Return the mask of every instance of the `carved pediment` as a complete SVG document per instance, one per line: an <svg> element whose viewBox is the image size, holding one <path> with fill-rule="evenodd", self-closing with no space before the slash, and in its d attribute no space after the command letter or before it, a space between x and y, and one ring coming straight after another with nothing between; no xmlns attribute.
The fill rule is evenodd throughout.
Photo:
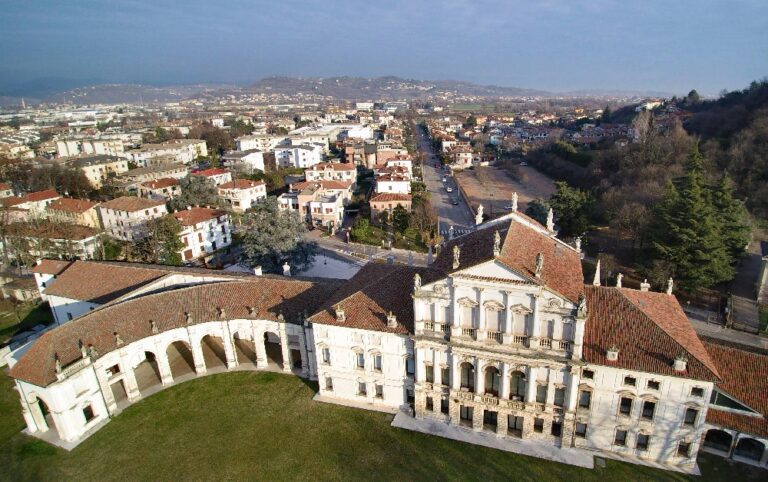
<svg viewBox="0 0 768 482"><path fill-rule="evenodd" d="M516 305L511 305L509 308L513 313L518 314L523 314L527 315L532 313L532 310L525 306L526 305L518 304L514 304Z"/></svg>
<svg viewBox="0 0 768 482"><path fill-rule="evenodd" d="M503 311L505 307L504 306L503 304L493 300L489 300L483 303L484 308L496 311Z"/></svg>
<svg viewBox="0 0 768 482"><path fill-rule="evenodd" d="M466 297L464 297L457 300L457 303L462 306L467 307L471 307L473 308L478 306L478 304L476 301Z"/></svg>

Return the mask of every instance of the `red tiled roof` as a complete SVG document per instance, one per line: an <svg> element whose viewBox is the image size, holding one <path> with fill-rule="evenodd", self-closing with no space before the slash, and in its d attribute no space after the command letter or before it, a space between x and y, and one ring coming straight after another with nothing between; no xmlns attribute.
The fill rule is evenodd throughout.
<svg viewBox="0 0 768 482"><path fill-rule="evenodd" d="M365 266L327 301L320 310L308 319L314 323L348 327L399 334L414 333L414 316L411 298L414 274L419 273L425 283L432 282L442 277L442 273L426 268L418 268L369 263ZM398 323L394 328L387 327L387 315L390 311L396 316ZM338 305L345 310L345 322L337 321L335 309Z"/></svg>
<svg viewBox="0 0 768 482"><path fill-rule="evenodd" d="M145 182L140 185L149 189L160 189L169 187L179 185L179 180L174 178L161 178L154 180Z"/></svg>
<svg viewBox="0 0 768 482"><path fill-rule="evenodd" d="M265 184L264 181L256 181L245 179L235 179L235 180L222 184L217 187L220 189L247 189Z"/></svg>
<svg viewBox="0 0 768 482"><path fill-rule="evenodd" d="M189 209L184 210L173 213L173 216L185 226L193 226L199 223L227 214L226 211L211 208L201 207L194 207Z"/></svg>
<svg viewBox="0 0 768 482"><path fill-rule="evenodd" d="M713 424L759 436L768 436L768 389L768 352L756 350L752 351L745 347L710 338L704 338L704 345L716 364L722 379L716 386L721 391L762 414L762 417L751 416L742 414L717 410L716 405L711 405L707 413L707 422Z"/></svg>
<svg viewBox="0 0 768 482"><path fill-rule="evenodd" d="M311 171L319 171L329 170L340 171L338 170L352 171L356 169L355 165L350 163L336 163L330 162L328 163L320 163L308 169Z"/></svg>
<svg viewBox="0 0 768 482"><path fill-rule="evenodd" d="M33 273L45 274L58 275L67 269L73 262L69 261L56 260L48 259L42 259L32 270Z"/></svg>
<svg viewBox="0 0 768 482"><path fill-rule="evenodd" d="M106 208L121 211L133 212L159 206L166 204L164 200L154 200L145 198L141 198L133 196L124 196L106 202L101 204L99 208Z"/></svg>
<svg viewBox="0 0 768 482"><path fill-rule="evenodd" d="M60 198L48 205L47 209L50 210L63 211L75 213L83 213L95 207L98 203L87 200L67 198Z"/></svg>
<svg viewBox="0 0 768 482"><path fill-rule="evenodd" d="M224 174L229 172L228 170L221 168L213 168L199 171L191 173L191 175L211 177L212 176Z"/></svg>
<svg viewBox="0 0 768 482"><path fill-rule="evenodd" d="M338 284L331 282L319 284L302 280L267 277L252 277L245 281L224 282L194 286L144 296L120 302L94 311L45 333L32 345L10 372L12 377L40 386L46 386L56 381L55 356L59 357L61 365L65 367L81 358L81 352L78 344L80 340L87 346L92 345L98 358L118 348L114 334L118 333L124 345L152 335L150 320L154 320L160 332L187 326L185 312L189 314L193 324L222 319L218 310L223 309L227 319L245 319L252 318L247 307L256 307L258 319L277 321L281 313L288 322L295 322L306 309L313 310L337 288ZM73 267L63 273L62 278L66 276ZM53 285L60 285L61 277Z"/></svg>
<svg viewBox="0 0 768 482"><path fill-rule="evenodd" d="M403 201L412 202L412 196L408 194L396 193L379 193L371 197L369 202L373 203L376 202L384 202Z"/></svg>
<svg viewBox="0 0 768 482"><path fill-rule="evenodd" d="M12 189L12 186L8 183L0 182L0 190L7 190Z"/></svg>
<svg viewBox="0 0 768 482"><path fill-rule="evenodd" d="M10 237L20 237L55 240L72 240L79 241L99 235L99 231L91 227L67 223L49 222L40 223L22 222L17 222L11 223L6 226L6 235Z"/></svg>
<svg viewBox="0 0 768 482"><path fill-rule="evenodd" d="M23 202L34 202L57 198L61 196L54 190L45 190L43 191L39 191L26 194L22 197Z"/></svg>
<svg viewBox="0 0 768 482"><path fill-rule="evenodd" d="M583 278L579 253L555 238L544 233L542 228L528 226L522 222L528 220L524 217L517 218L511 217L509 223L498 224L494 226L482 227L476 231L448 242L436 259L434 267L448 273L464 269L495 259L521 276L546 287L575 303L584 293ZM494 234L497 229L503 240L500 255L496 258L493 253ZM453 246L459 246L461 250L459 269L452 269ZM539 253L543 254L544 260L541 278L535 276L536 259Z"/></svg>
<svg viewBox="0 0 768 482"><path fill-rule="evenodd" d="M352 184L352 181L324 180L320 180L316 181L304 181L291 184L294 190L301 190L305 189L309 187L318 186L324 189L335 190L345 190L350 188Z"/></svg>
<svg viewBox="0 0 768 482"><path fill-rule="evenodd" d="M586 362L652 373L710 381L717 381L719 376L718 370L674 296L661 293L643 292L622 288L595 286L586 286L586 300L588 315L585 328L583 355ZM674 358L681 355L688 359L686 372L676 372L673 367ZM608 349L613 346L619 349L618 361L608 361L606 357Z"/></svg>
<svg viewBox="0 0 768 482"><path fill-rule="evenodd" d="M166 272L158 269L118 266L86 261L76 261L67 269L45 290L45 294L100 304L104 304L125 294L145 284L164 276Z"/></svg>

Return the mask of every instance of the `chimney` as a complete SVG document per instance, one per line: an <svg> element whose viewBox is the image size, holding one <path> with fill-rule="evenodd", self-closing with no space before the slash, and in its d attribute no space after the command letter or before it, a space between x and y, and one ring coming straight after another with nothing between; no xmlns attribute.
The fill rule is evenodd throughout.
<svg viewBox="0 0 768 482"><path fill-rule="evenodd" d="M159 332L159 330L155 321L153 320L149 320L151 331L152 334L158 334Z"/></svg>
<svg viewBox="0 0 768 482"><path fill-rule="evenodd" d="M397 327L397 320L395 315L390 311L387 316L387 325L388 327L393 328Z"/></svg>
<svg viewBox="0 0 768 482"><path fill-rule="evenodd" d="M116 332L114 332L115 343L118 347L123 345L123 341L119 334Z"/></svg>
<svg viewBox="0 0 768 482"><path fill-rule="evenodd" d="M250 317L256 317L258 314L258 310L253 306L247 306L248 313Z"/></svg>
<svg viewBox="0 0 768 482"><path fill-rule="evenodd" d="M615 345L611 345L608 349L606 355L606 359L609 361L617 361L618 359L619 353L619 349Z"/></svg>
<svg viewBox="0 0 768 482"><path fill-rule="evenodd" d="M640 284L640 290L643 292L648 292L650 289L650 285L647 281L647 279L643 279L645 280Z"/></svg>
<svg viewBox="0 0 768 482"><path fill-rule="evenodd" d="M673 366L675 371L683 372L686 371L687 367L687 358L682 355L677 355L679 356L676 356L673 362Z"/></svg>
<svg viewBox="0 0 768 482"><path fill-rule="evenodd" d="M343 323L346 321L345 315L345 311L341 307L337 307L335 310L336 318L337 321Z"/></svg>
<svg viewBox="0 0 768 482"><path fill-rule="evenodd" d="M256 276L261 276L263 275L263 271L261 266L260 265L253 268L254 274Z"/></svg>
<svg viewBox="0 0 768 482"><path fill-rule="evenodd" d="M283 269L283 275L286 276L290 277L291 275L291 270L290 265L286 262L285 262L282 267Z"/></svg>

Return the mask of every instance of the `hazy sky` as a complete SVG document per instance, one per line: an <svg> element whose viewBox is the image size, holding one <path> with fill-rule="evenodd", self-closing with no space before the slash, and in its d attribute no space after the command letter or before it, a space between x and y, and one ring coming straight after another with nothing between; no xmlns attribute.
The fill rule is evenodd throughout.
<svg viewBox="0 0 768 482"><path fill-rule="evenodd" d="M768 0L441 0L281 0L259 1L195 0L99 0L5 1L0 5L0 81L25 80L40 77L92 78L120 82L185 82L218 81L243 83L271 75L310 76L369 76L392 75L421 79L450 79L554 90L609 88L687 92L691 87L709 93L746 87L750 81L768 75Z"/></svg>

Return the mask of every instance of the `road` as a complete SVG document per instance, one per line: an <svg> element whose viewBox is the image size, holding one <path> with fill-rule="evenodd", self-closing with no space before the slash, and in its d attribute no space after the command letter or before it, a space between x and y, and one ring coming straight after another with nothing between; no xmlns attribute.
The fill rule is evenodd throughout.
<svg viewBox="0 0 768 482"><path fill-rule="evenodd" d="M428 137L421 128L416 128L416 139L419 149L424 155L424 160L422 177L430 194L430 201L438 215L441 232L444 236L450 226L453 226L456 234L463 234L475 229L474 214L464 200L458 193L455 181L450 175L442 170L438 158L434 152ZM453 189L452 193L447 192L446 187ZM448 179L446 183L441 182L444 177Z"/></svg>
<svg viewBox="0 0 768 482"><path fill-rule="evenodd" d="M348 261L362 263L362 264L375 259L386 260L390 257L397 263L416 266L427 266L427 255L423 253L419 253L400 249L385 249L374 246L355 243L348 243L341 239L341 235L330 237L323 237L318 229L310 232L306 235L306 239L317 242L322 249L328 250L339 254Z"/></svg>

